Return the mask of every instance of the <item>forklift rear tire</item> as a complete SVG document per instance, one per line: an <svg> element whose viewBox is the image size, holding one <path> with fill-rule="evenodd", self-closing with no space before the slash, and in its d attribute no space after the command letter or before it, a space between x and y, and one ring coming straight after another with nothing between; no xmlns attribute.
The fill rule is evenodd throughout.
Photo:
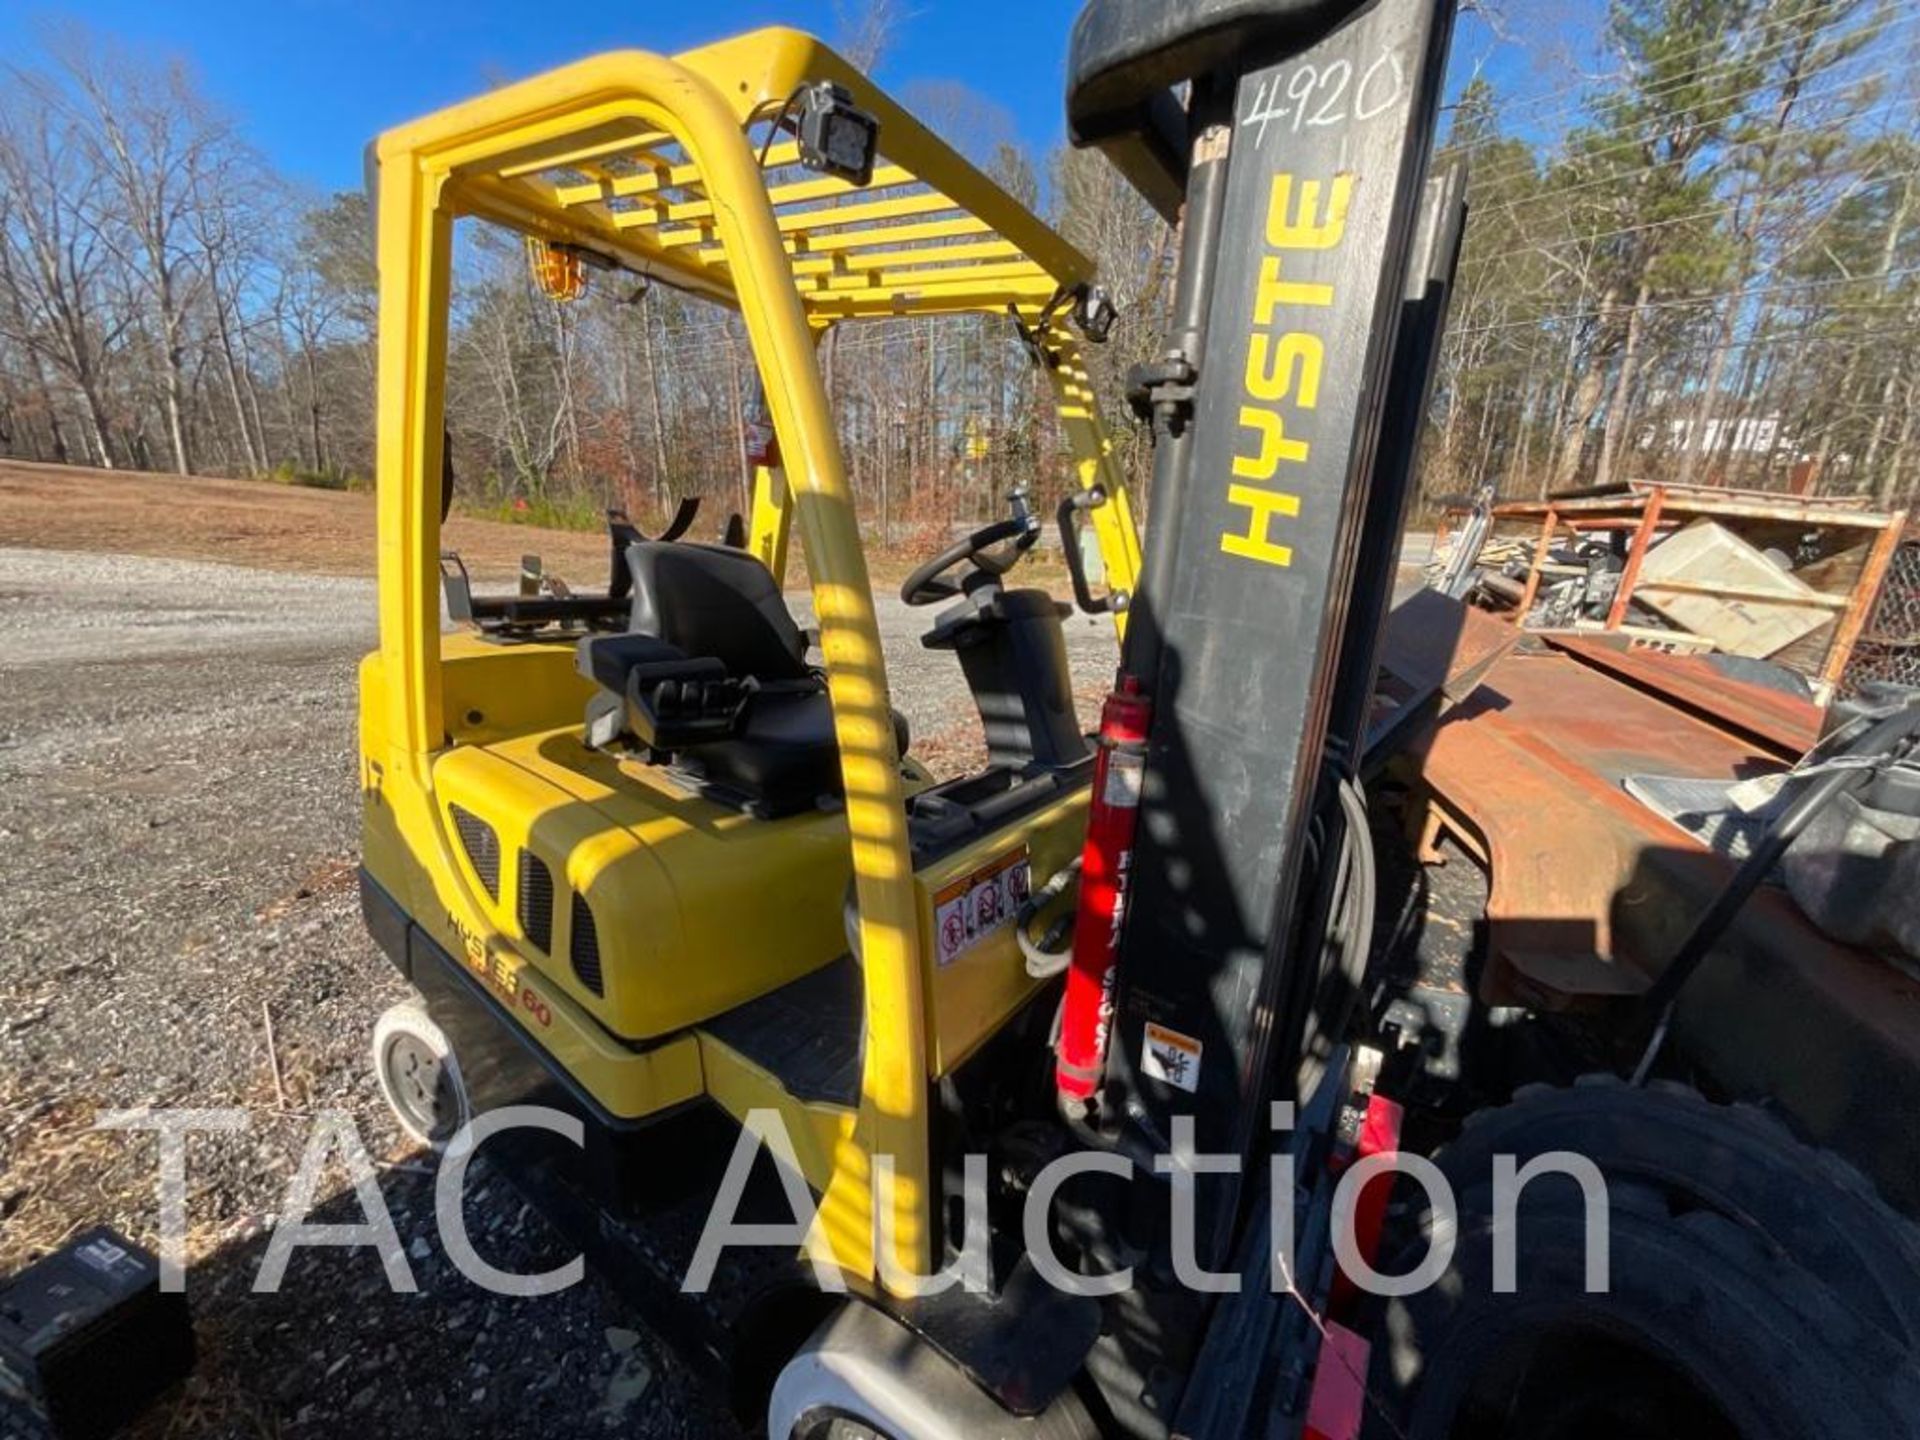
<svg viewBox="0 0 1920 1440"><path fill-rule="evenodd" d="M1613 1083L1532 1094L1482 1117L1436 1159L1458 1205L1451 1262L1434 1285L1386 1303L1375 1336L1369 1435L1419 1440L1472 1436L1476 1440L1633 1440L1685 1435L1692 1440L1790 1440L1816 1433L1837 1440L1920 1436L1920 1357L1903 1323L1920 1287L1912 1227L1877 1199L1856 1172L1796 1141L1772 1120L1742 1107L1713 1106L1697 1095L1644 1091ZM1494 1294L1493 1155L1512 1155L1520 1166L1553 1150L1585 1155L1606 1179L1611 1261L1604 1293L1586 1291L1586 1215L1581 1192L1569 1178L1546 1174L1528 1184L1517 1207L1517 1290ZM1397 1215L1391 1274L1405 1274L1424 1258L1437 1218L1424 1200ZM1851 1263L1862 1256L1884 1267L1872 1274Z"/></svg>
<svg viewBox="0 0 1920 1440"><path fill-rule="evenodd" d="M371 1048L375 1072L383 1094L398 1123L412 1137L438 1154L471 1118L471 1103L451 1042L420 1002L409 1000L390 1007L376 1022Z"/></svg>

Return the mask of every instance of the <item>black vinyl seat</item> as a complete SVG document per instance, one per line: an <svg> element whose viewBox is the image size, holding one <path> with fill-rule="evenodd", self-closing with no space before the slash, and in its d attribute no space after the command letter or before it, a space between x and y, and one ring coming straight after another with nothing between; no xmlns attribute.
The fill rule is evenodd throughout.
<svg viewBox="0 0 1920 1440"><path fill-rule="evenodd" d="M643 541L630 545L625 554L633 582L628 634L586 637L579 646L579 670L612 694L597 697L588 711L589 738L599 743L603 724L616 731L635 671L651 677L664 665L678 665L675 697L690 706L712 695L725 707L728 683L749 682L751 693L739 722L726 733L673 751L674 763L771 817L803 811L840 796L843 789L831 702L822 677L806 664L807 639L789 613L773 575L751 554L728 547L682 542ZM895 716L896 737L904 754L907 741L904 723Z"/></svg>
<svg viewBox="0 0 1920 1440"><path fill-rule="evenodd" d="M843 786L831 702L824 688L801 694L762 693L750 704L742 730L735 738L717 741L688 752L681 758L711 782L749 798L759 810L771 817L799 812L843 795Z"/></svg>
<svg viewBox="0 0 1920 1440"><path fill-rule="evenodd" d="M812 674L805 662L806 638L790 615L773 574L751 553L723 546L682 542L644 541L630 545L624 554L633 580L628 630L633 633L655 636L691 656L716 658L736 677L772 681L798 681Z"/></svg>

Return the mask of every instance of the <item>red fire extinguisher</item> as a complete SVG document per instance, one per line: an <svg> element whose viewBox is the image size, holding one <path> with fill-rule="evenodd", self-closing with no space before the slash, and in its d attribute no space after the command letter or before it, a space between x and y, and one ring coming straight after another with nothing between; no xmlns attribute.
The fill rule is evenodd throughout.
<svg viewBox="0 0 1920 1440"><path fill-rule="evenodd" d="M1096 1092L1102 1080L1113 1011L1117 946L1124 919L1152 705L1136 677L1122 673L1103 705L1080 880L1072 956L1066 978L1060 1035L1056 1053L1056 1086L1063 1104L1083 1106Z"/></svg>

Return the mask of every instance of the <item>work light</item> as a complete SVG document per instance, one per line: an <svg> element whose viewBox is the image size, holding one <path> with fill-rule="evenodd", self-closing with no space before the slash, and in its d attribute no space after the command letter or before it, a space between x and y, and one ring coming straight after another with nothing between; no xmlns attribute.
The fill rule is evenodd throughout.
<svg viewBox="0 0 1920 1440"><path fill-rule="evenodd" d="M798 97L798 141L801 164L807 168L838 176L862 188L870 183L877 151L878 119L857 107L847 89L830 82L820 82L803 88Z"/></svg>
<svg viewBox="0 0 1920 1440"><path fill-rule="evenodd" d="M1107 341L1118 315L1117 309L1108 291L1100 285L1083 286L1075 296L1073 318L1085 337L1093 343L1102 344Z"/></svg>

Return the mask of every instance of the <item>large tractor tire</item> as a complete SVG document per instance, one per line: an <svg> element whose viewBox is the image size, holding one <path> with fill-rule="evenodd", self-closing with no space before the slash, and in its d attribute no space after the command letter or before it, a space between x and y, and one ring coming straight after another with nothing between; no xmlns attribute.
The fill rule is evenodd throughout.
<svg viewBox="0 0 1920 1440"><path fill-rule="evenodd" d="M1457 1204L1451 1261L1434 1285L1382 1304L1373 1355L1371 1434L1410 1440L1633 1440L1656 1437L1860 1440L1920 1437L1920 1235L1841 1160L1803 1145L1763 1111L1712 1105L1696 1093L1666 1086L1640 1091L1607 1077L1566 1090L1526 1090L1509 1106L1478 1115L1436 1160ZM1527 1184L1517 1205L1515 1289L1495 1294L1494 1157L1509 1155L1519 1167L1557 1151L1586 1156L1605 1180L1610 1251L1606 1291L1587 1292L1587 1210L1577 1183L1546 1173ZM1387 1273L1411 1272L1444 1225L1417 1186L1396 1214Z"/></svg>

